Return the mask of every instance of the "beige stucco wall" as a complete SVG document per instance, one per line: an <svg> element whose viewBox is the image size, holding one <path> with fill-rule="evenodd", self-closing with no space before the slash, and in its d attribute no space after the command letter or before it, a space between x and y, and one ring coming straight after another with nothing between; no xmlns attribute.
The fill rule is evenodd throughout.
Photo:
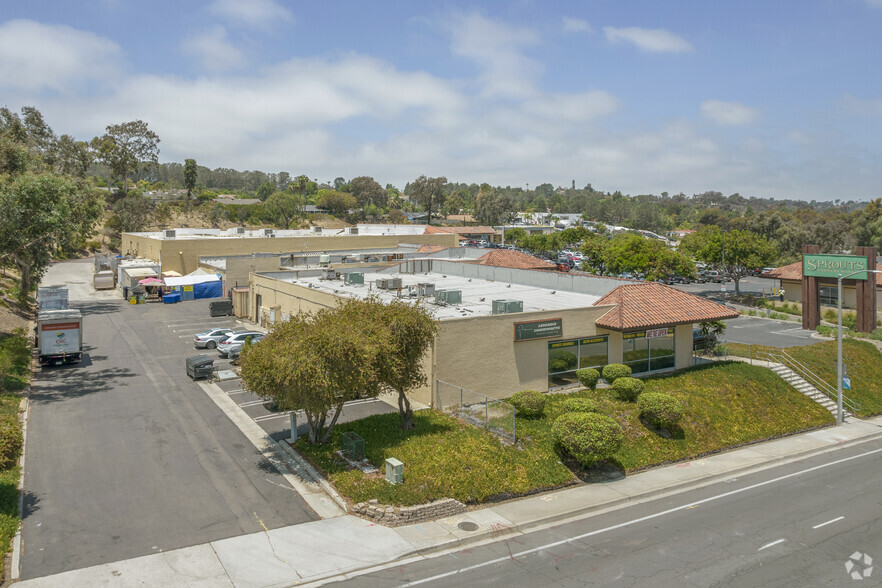
<svg viewBox="0 0 882 588"><path fill-rule="evenodd" d="M241 255L260 252L271 253L287 253L305 251L332 251L360 249L396 248L400 243L421 244L431 244L453 247L458 246L458 237L452 234L414 235L360 235L277 237L184 237L173 239L162 239L149 236L123 233L121 249L124 254L153 259L161 262L163 271L173 270L185 274L192 272L198 267L198 257Z"/></svg>
<svg viewBox="0 0 882 588"><path fill-rule="evenodd" d="M681 369L694 366L693 345L693 324L686 324L684 325L677 325L674 330L675 360L675 369Z"/></svg>
<svg viewBox="0 0 882 588"><path fill-rule="evenodd" d="M261 323L261 317L265 315L265 311L272 308L278 308L281 313L292 315L302 312L312 312L325 308L330 308L336 305L340 298L332 293L324 292L299 285L285 282L269 277L251 274L249 284L250 289L249 293L251 314L251 318L254 322ZM256 302L260 295L260 307Z"/></svg>

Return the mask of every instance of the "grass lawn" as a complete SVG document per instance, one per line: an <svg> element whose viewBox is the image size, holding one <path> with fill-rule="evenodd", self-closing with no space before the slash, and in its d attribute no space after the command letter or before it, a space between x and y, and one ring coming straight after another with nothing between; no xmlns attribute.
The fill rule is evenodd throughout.
<svg viewBox="0 0 882 588"><path fill-rule="evenodd" d="M507 446L488 433L433 410L415 413L416 430L400 431L398 414L375 416L336 427L330 445L311 446L302 438L295 447L321 468L342 495L355 503L376 498L383 504L412 505L448 497L471 503L525 494L574 482L574 473L562 464L550 435L551 425L562 412L562 401L571 396L593 398L598 402L601 413L614 417L625 430L625 443L611 461L627 473L659 464L693 458L726 448L830 424L835 420L829 412L800 394L768 370L736 362L701 366L671 375L646 380L646 391L665 392L681 400L686 412L680 428L665 435L647 428L640 420L636 404L618 401L609 389L547 395L545 416L535 419L518 418L517 427L522 449ZM397 486L387 484L381 476L370 477L357 470L350 470L333 452L339 448L339 434L350 430L364 438L367 458L381 469L386 458L394 457L405 463L404 483Z"/></svg>
<svg viewBox="0 0 882 588"><path fill-rule="evenodd" d="M861 412L856 416L865 417L882 414L882 369L882 354L872 343L851 339L843 339L843 360L852 383L852 389L844 392L846 396L861 404ZM826 341L821 343L806 346L786 348L786 352L816 374L831 386L836 387L836 367L837 341ZM729 354L745 357L750 357L749 345L728 343ZM755 357L758 350L767 348L754 345L753 350Z"/></svg>

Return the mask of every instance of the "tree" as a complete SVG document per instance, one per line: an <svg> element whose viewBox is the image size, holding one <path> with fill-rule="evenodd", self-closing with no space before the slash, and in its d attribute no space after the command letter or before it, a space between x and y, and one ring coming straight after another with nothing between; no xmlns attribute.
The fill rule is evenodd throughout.
<svg viewBox="0 0 882 588"><path fill-rule="evenodd" d="M342 177L336 177L333 183L334 189L339 191L343 191L347 184L346 180Z"/></svg>
<svg viewBox="0 0 882 588"><path fill-rule="evenodd" d="M712 354L715 346L720 337L724 334L727 326L724 321L708 321L699 323L700 331L703 336L703 346L702 353L708 355Z"/></svg>
<svg viewBox="0 0 882 588"><path fill-rule="evenodd" d="M349 210L355 207L357 203L355 198L348 194L334 190L325 190L320 193L316 201L318 207L329 211L333 214L337 216L344 214Z"/></svg>
<svg viewBox="0 0 882 588"><path fill-rule="evenodd" d="M278 191L269 196L264 204L266 212L273 218L274 222L284 225L284 229L289 229L292 221L302 215L302 202L300 197L289 192L284 192Z"/></svg>
<svg viewBox="0 0 882 588"><path fill-rule="evenodd" d="M410 185L411 193L416 201L421 205L428 215L428 224L431 225L431 219L434 208L441 205L444 199L444 187L447 182L446 177L429 178L422 174Z"/></svg>
<svg viewBox="0 0 882 588"><path fill-rule="evenodd" d="M92 147L97 152L98 158L111 168L112 172L124 181L124 193L128 192L127 180L129 172L137 173L140 165L146 161L157 163L159 150L158 145L160 140L157 134L148 129L148 123L139 120L107 126L105 135L92 141Z"/></svg>
<svg viewBox="0 0 882 588"><path fill-rule="evenodd" d="M413 429L413 411L406 393L414 388L426 384L427 379L423 366L423 358L433 341L439 330L439 323L425 306L397 300L385 304L375 299L368 299L362 308L360 319L373 324L369 327L372 331L382 333L381 337L384 347L376 357L378 363L377 376L384 385L398 394L398 404L402 429Z"/></svg>
<svg viewBox="0 0 882 588"><path fill-rule="evenodd" d="M481 222L491 226L500 224L506 220L514 210L511 200L507 195L501 194L498 190L491 188L488 184L483 184L476 198L475 205L475 212L477 219Z"/></svg>
<svg viewBox="0 0 882 588"><path fill-rule="evenodd" d="M778 251L768 240L757 234L742 230L734 230L723 233L718 226L708 226L685 237L677 250L692 256L697 260L720 268L721 272L734 280L736 295L740 295L740 279L749 275L751 270L766 267L778 257ZM725 261L723 258L725 250Z"/></svg>
<svg viewBox="0 0 882 588"><path fill-rule="evenodd" d="M401 210L396 208L394 208L389 211L387 218L388 222L392 224L404 224L407 220Z"/></svg>
<svg viewBox="0 0 882 588"><path fill-rule="evenodd" d="M108 222L108 226L118 232L136 232L142 230L149 222L150 213L153 208L153 203L146 197L138 191L134 191L117 201L113 206L113 215Z"/></svg>
<svg viewBox="0 0 882 588"><path fill-rule="evenodd" d="M289 173L283 171L278 174L276 182L277 182L277 188L280 190L286 190L291 181L291 177Z"/></svg>
<svg viewBox="0 0 882 588"><path fill-rule="evenodd" d="M647 280L663 279L672 275L691 275L695 270L694 263L682 253L670 250L660 241L652 239L647 239L635 233L622 233L609 240L605 248L604 254L606 271L613 274L628 273L628 274L643 273Z"/></svg>
<svg viewBox="0 0 882 588"><path fill-rule="evenodd" d="M584 239L579 251L583 254L582 269L597 275L603 275L606 271L606 251L609 241L606 237L594 233L592 233Z"/></svg>
<svg viewBox="0 0 882 588"><path fill-rule="evenodd" d="M505 231L503 236L505 241L516 244L521 245L527 237L528 234L523 228L517 227Z"/></svg>
<svg viewBox="0 0 882 588"><path fill-rule="evenodd" d="M198 174L196 160L194 159L185 159L184 172L184 184L187 190L187 197L188 201L192 198L192 193L196 186Z"/></svg>
<svg viewBox="0 0 882 588"><path fill-rule="evenodd" d="M263 201L267 200L269 196L275 192L276 188L274 183L269 181L265 181L259 186L256 191L256 196L259 200Z"/></svg>
<svg viewBox="0 0 882 588"><path fill-rule="evenodd" d="M386 333L372 328L375 322L363 320L363 316L372 314L371 301L350 299L333 308L321 310L313 314L299 313L283 323L277 323L263 341L242 351L240 373L246 388L261 397L274 400L282 410L304 410L308 422L310 443L327 443L345 402L359 398L376 397L384 387L378 375L378 355L385 347L381 337Z"/></svg>
<svg viewBox="0 0 882 588"><path fill-rule="evenodd" d="M370 204L380 208L386 208L388 200L388 195L381 185L375 181L372 177L361 176L352 179L349 184L349 193L356 198L357 205L365 211Z"/></svg>

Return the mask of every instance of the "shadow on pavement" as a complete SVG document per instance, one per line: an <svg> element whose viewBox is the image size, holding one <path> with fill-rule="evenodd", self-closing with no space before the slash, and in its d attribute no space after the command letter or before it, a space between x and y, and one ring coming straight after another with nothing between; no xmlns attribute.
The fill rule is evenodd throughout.
<svg viewBox="0 0 882 588"><path fill-rule="evenodd" d="M87 353L80 364L43 368L45 371L52 370L52 379L40 379L40 385L32 388L31 401L37 403L50 403L72 398L77 398L119 387L125 379L132 378L139 375L126 368L109 368L101 370L83 370L82 368L92 364Z"/></svg>
<svg viewBox="0 0 882 588"><path fill-rule="evenodd" d="M109 314L119 312L125 302L121 299L118 301L91 302L84 302L72 303L71 307L80 310L84 316L93 315Z"/></svg>

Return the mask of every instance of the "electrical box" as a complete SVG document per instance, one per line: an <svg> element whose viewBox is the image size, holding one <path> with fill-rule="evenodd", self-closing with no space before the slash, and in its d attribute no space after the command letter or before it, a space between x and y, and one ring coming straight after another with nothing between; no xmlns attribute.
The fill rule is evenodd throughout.
<svg viewBox="0 0 882 588"><path fill-rule="evenodd" d="M385 461L386 473L385 475L386 481L392 484L398 484L403 483L403 470L404 464L396 458L387 458Z"/></svg>
<svg viewBox="0 0 882 588"><path fill-rule="evenodd" d="M336 274L336 270L329 268L324 268L321 275L320 279L325 280L336 280L337 276Z"/></svg>
<svg viewBox="0 0 882 588"><path fill-rule="evenodd" d="M514 300L505 299L501 300L492 300L492 314L506 314L523 312L523 302L519 300Z"/></svg>
<svg viewBox="0 0 882 588"><path fill-rule="evenodd" d="M344 284L364 284L364 272L351 272L344 274Z"/></svg>
<svg viewBox="0 0 882 588"><path fill-rule="evenodd" d="M176 231L173 229L165 229L167 230L163 230L163 237L166 238L175 238L176 236Z"/></svg>
<svg viewBox="0 0 882 588"><path fill-rule="evenodd" d="M392 278L387 280L387 288L397 290L402 288L403 286L402 278Z"/></svg>
<svg viewBox="0 0 882 588"><path fill-rule="evenodd" d="M326 266L330 264L330 259L331 259L329 254L321 254L319 257L319 264L322 266Z"/></svg>

